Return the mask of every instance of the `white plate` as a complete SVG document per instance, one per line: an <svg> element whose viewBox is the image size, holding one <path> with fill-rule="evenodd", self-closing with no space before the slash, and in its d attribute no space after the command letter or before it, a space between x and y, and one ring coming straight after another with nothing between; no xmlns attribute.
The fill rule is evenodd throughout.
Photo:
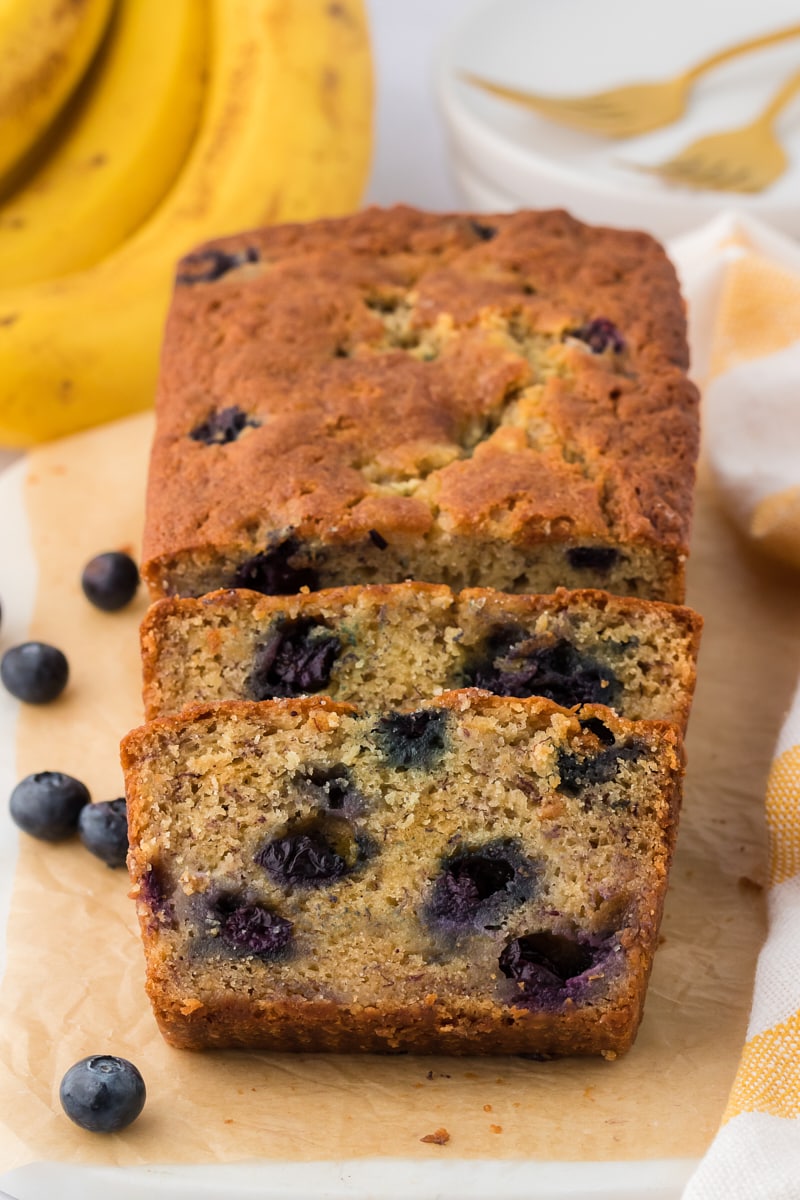
<svg viewBox="0 0 800 1200"><path fill-rule="evenodd" d="M173 1200L367 1200L496 1200L677 1200L696 1163L692 1158L618 1162L556 1162L526 1161L374 1159L301 1163L271 1161L197 1166L82 1167L51 1163L35 1163L0 1174L0 1195L24 1200L100 1200L141 1200L142 1194ZM23 459L0 475L0 594L3 610L0 650L25 639L33 609L37 572L23 499L26 464ZM0 804L0 973L3 966L5 933L19 836L8 815L8 805L4 799ZM0 687L0 793L6 798L16 781L15 742L16 703Z"/></svg>
<svg viewBox="0 0 800 1200"><path fill-rule="evenodd" d="M635 139L612 141L566 128L465 84L459 74L466 70L509 85L554 94L588 93L620 84L664 78L731 44L799 21L796 0L731 0L672 0L662 5L631 0L482 0L450 35L441 49L437 71L437 88L448 131L455 175L468 203L475 207L565 206L581 219L617 226L646 228L663 239L692 230L726 207L746 211L797 237L800 233L800 95L780 116L777 129L792 161L785 175L763 194L746 196L679 189L623 165L624 161L646 165L666 158L699 136L744 124L759 112L780 83L800 66L800 38L738 58L713 70L696 84L687 113L675 125Z"/></svg>
<svg viewBox="0 0 800 1200"><path fill-rule="evenodd" d="M107 1200L140 1200L144 1194L157 1200L285 1200L420 1200L677 1200L696 1164L688 1160L661 1160L621 1163L536 1163L501 1161L452 1161L441 1163L393 1159L300 1164L274 1162L198 1167L84 1168L40 1164L0 1177L0 1183L14 1200Z"/></svg>

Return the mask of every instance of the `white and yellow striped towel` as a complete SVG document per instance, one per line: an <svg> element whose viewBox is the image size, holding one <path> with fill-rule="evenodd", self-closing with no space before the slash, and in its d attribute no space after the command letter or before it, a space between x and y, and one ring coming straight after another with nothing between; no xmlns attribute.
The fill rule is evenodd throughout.
<svg viewBox="0 0 800 1200"><path fill-rule="evenodd" d="M707 451L724 503L743 531L769 554L800 568L800 246L746 218L724 216L672 248L689 297L697 377L706 379L703 414ZM769 835L768 935L759 958L746 1041L719 1132L684 1192L684 1200L800 1200L800 693L799 689L777 740L766 792L766 817ZM800 623L800 578L798 574L797 618Z"/></svg>

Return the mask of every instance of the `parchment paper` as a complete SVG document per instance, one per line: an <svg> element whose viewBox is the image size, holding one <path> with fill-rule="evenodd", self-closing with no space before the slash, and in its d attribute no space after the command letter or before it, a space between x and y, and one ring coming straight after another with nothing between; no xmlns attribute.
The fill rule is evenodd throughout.
<svg viewBox="0 0 800 1200"><path fill-rule="evenodd" d="M22 836L8 935L8 967L0 996L0 1162L6 1169L33 1160L115 1164L227 1162L249 1158L305 1161L373 1156L600 1160L699 1156L718 1126L745 1030L755 958L764 929L762 792L775 734L795 681L800 645L795 580L751 554L717 510L704 477L699 490L689 600L707 617L696 702L688 740L689 766L678 848L643 1027L631 1053L615 1062L581 1060L540 1063L519 1059L300 1056L176 1051L162 1044L143 992L143 962L125 872L109 870L75 842L53 846ZM81 595L78 576L86 560L103 549L138 549L151 418L147 414L46 447L30 456L28 503L41 581L30 635L62 646L73 671L67 693L52 706L23 709L18 730L18 775L46 769L64 770L84 780L97 800L123 794L117 751L120 735L141 721L137 628L146 606L144 595L119 615L96 612ZM88 1053L119 1053L136 1062L147 1080L148 1100L143 1116L123 1134L100 1138L82 1132L61 1114L57 1087L66 1068ZM451 1137L444 1146L419 1140L443 1127Z"/></svg>

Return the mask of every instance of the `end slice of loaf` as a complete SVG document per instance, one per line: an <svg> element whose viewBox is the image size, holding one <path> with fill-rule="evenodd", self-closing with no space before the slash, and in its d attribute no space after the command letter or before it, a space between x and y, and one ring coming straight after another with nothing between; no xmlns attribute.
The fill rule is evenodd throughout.
<svg viewBox="0 0 800 1200"><path fill-rule="evenodd" d="M161 719L127 735L122 747L130 823L130 869L145 948L148 992L161 1030L171 1044L182 1047L246 1047L282 1050L618 1055L631 1045L641 1018L674 844L683 768L679 734L666 723L629 722L598 706L576 714L541 699L516 700L470 690L446 693L410 712L359 713L351 707L317 699L221 703Z"/></svg>

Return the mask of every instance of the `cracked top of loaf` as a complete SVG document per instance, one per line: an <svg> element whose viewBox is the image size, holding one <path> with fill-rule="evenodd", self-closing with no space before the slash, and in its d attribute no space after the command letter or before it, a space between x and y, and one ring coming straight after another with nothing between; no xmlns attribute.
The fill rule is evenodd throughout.
<svg viewBox="0 0 800 1200"><path fill-rule="evenodd" d="M684 309L673 268L659 244L643 233L589 227L558 211L489 216L430 214L400 207L307 224L271 227L211 242L181 261L164 344L148 499L143 571L153 591L189 594L235 583L237 568L251 556L282 550L299 577L289 589L414 577L461 586L484 584L514 591L587 584L680 601L698 436L697 393L688 379ZM578 577L554 565L538 576L529 564L555 545L572 547ZM513 550L494 571L481 548L492 545ZM580 574L592 562L617 579Z"/></svg>

